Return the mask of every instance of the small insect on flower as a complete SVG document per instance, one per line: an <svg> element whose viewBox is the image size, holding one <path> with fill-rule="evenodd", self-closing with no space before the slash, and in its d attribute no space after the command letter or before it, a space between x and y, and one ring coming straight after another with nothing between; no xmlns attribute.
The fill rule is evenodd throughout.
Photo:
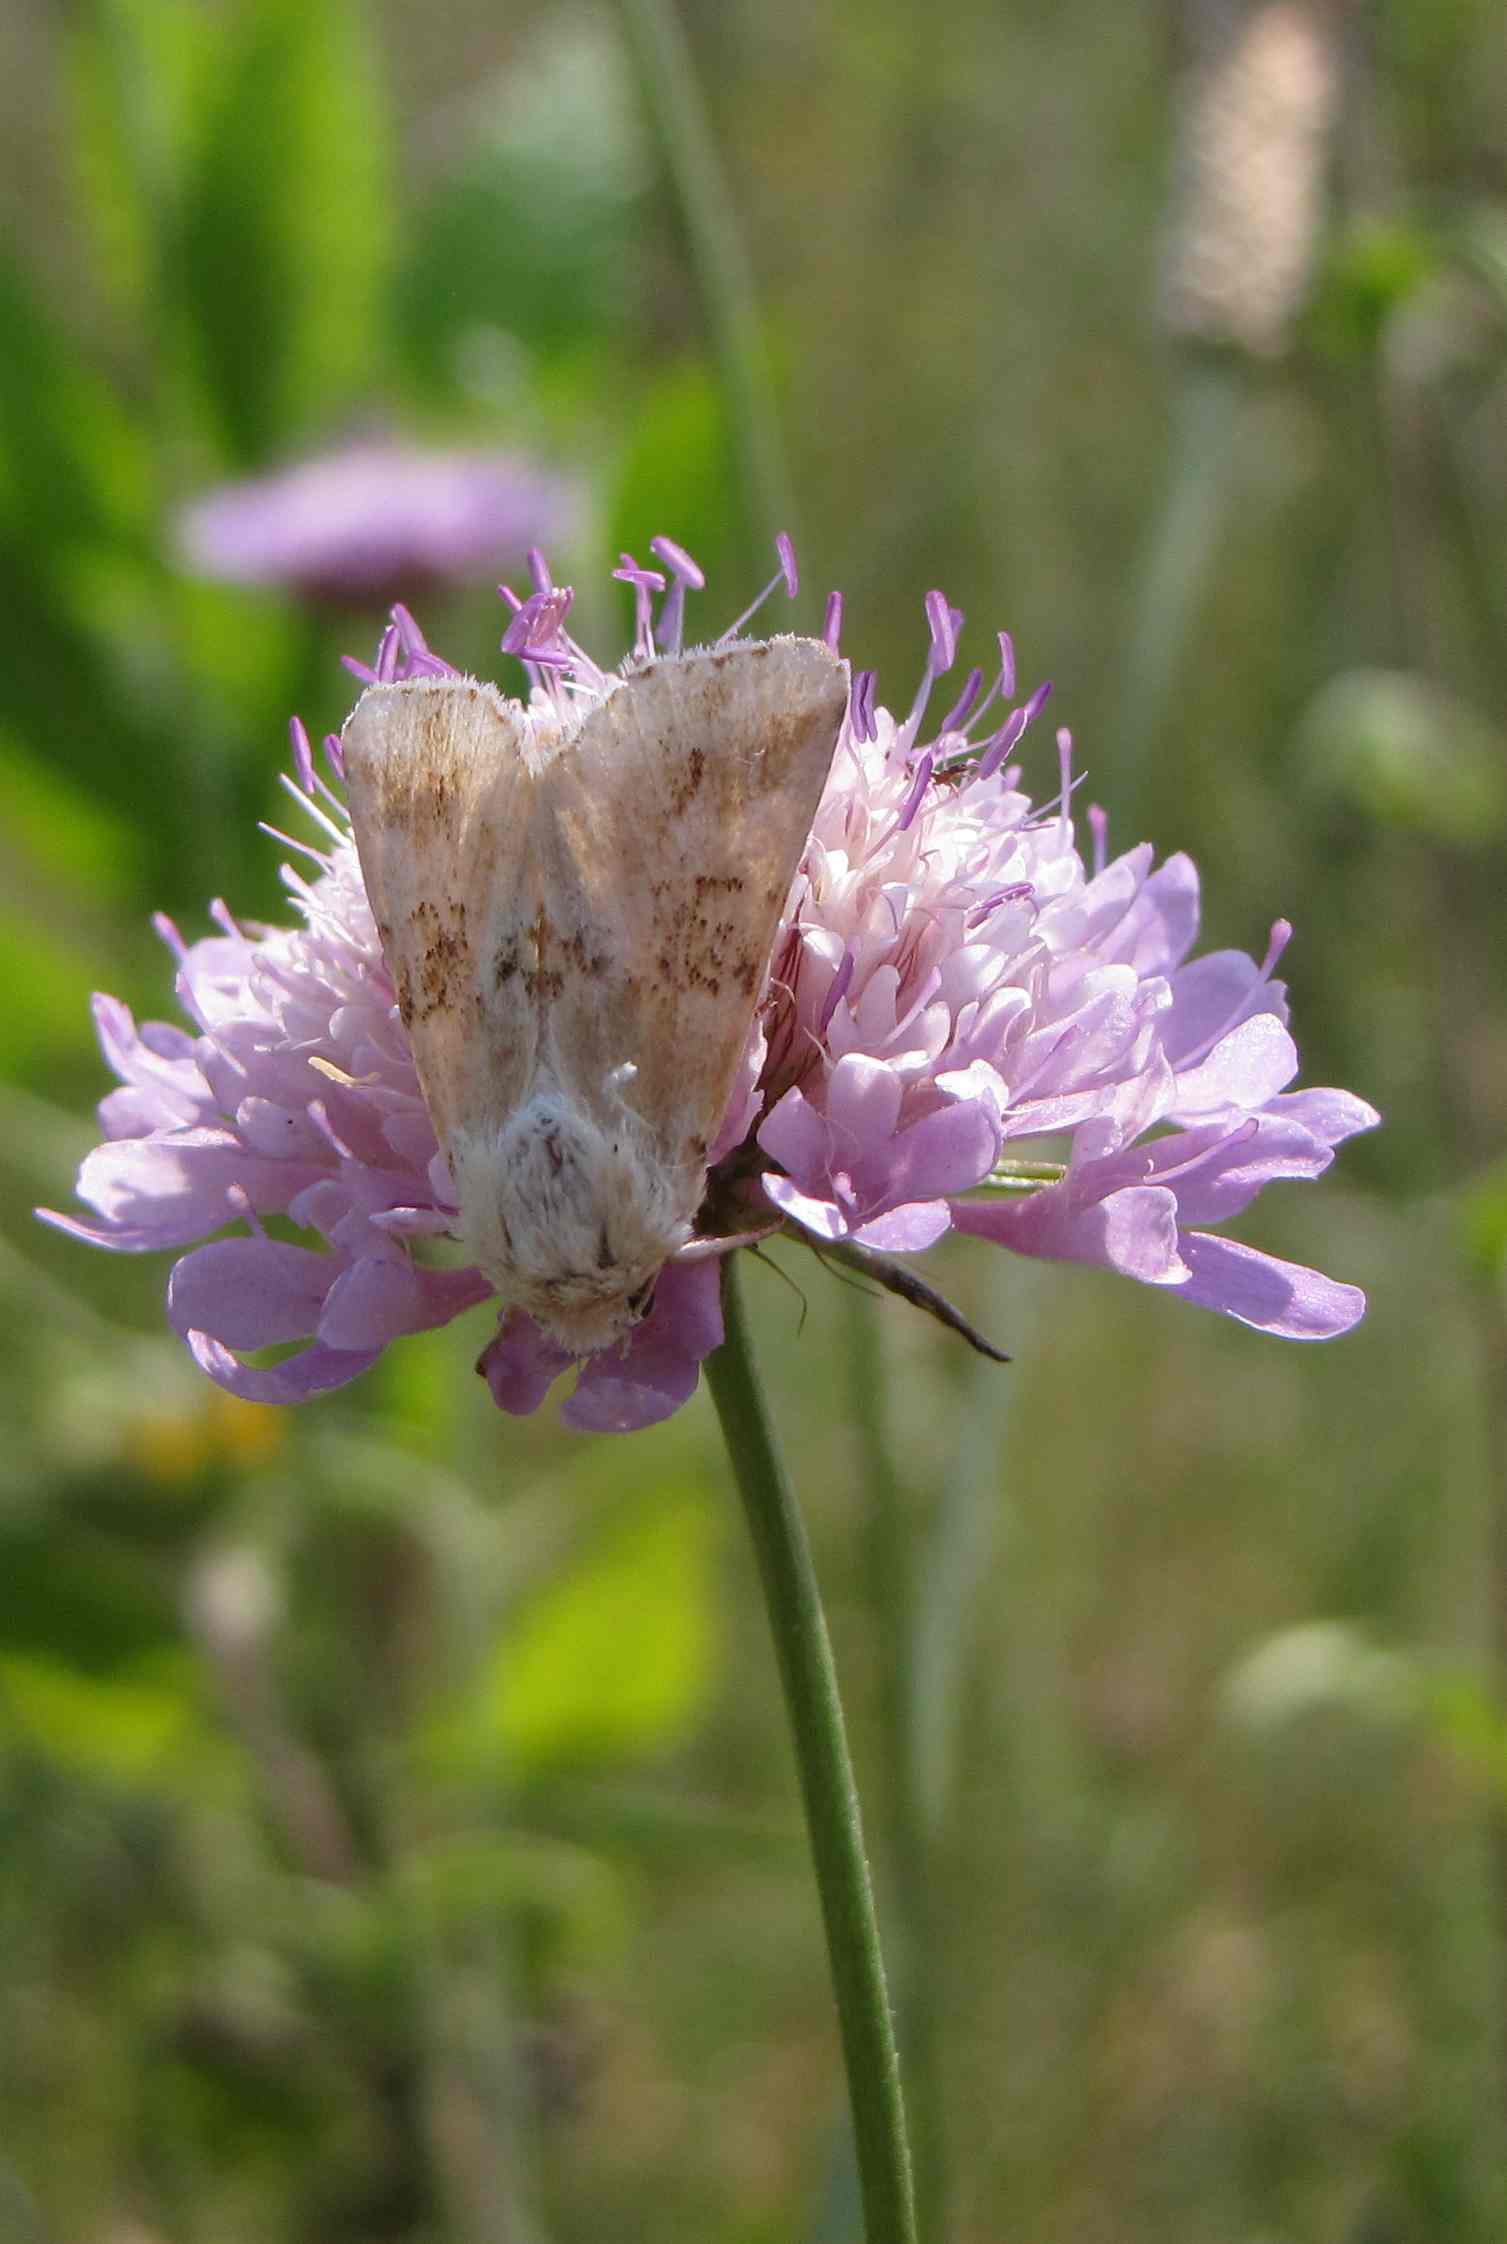
<svg viewBox="0 0 1507 2244"><path fill-rule="evenodd" d="M824 787L848 700L847 666L820 640L788 638L661 657L609 683L572 734L552 708L527 707L472 679L422 677L370 686L341 740L352 823L364 880L427 1106L455 1185L461 1239L506 1308L522 1308L557 1345L580 1357L619 1342L650 1306L660 1270L688 1241L705 1192L708 1155L728 1109L785 904Z"/></svg>

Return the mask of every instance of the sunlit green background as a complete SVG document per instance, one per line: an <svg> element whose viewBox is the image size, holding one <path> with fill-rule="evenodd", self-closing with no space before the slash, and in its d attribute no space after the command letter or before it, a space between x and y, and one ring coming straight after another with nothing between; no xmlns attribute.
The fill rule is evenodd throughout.
<svg viewBox="0 0 1507 2244"><path fill-rule="evenodd" d="M698 620L719 630L767 574L771 510L799 536L809 629L830 583L848 590L848 648L903 708L924 653L923 593L943 584L984 646L1008 622L1031 680L1048 673L1115 834L1191 849L1206 872L1206 940L1259 950L1280 912L1307 1079L1354 1087L1389 1117L1322 1185L1273 1189L1241 1234L1368 1287L1368 1322L1327 1349L1282 1345L1106 1276L947 1247L931 1269L1017 1357L996 1371L890 1302L871 1315L798 1253L749 1279L770 1381L830 1597L893 1960L933 2021L949 2244L1430 2244L1503 2235L1507 2022L1495 1816L1505 1780L1493 1645L1507 1602L1498 1535L1507 1390L1502 694L1507 672L1507 49L1498 0L1396 0L1319 12L1343 78L1304 306L1262 361L1174 336L1161 312L1184 63L1214 20L1167 5L684 0L678 19L645 7L360 6L313 0L17 0L0 16L0 774L0 1302L0 2240L40 2244L853 2244L858 2234L820 1933L763 1619L708 1404L620 1442L499 1417L469 1369L488 1317L398 1346L359 1386L293 1414L241 1407L203 1383L164 1329L165 1259L94 1256L31 1223L33 1201L65 1205L106 1079L87 1026L92 988L170 1018L171 971L147 915L278 914L277 785L289 710L336 727L381 621L191 581L172 562L172 510L202 488L367 429L517 448L578 482L586 502L567 573L600 653L622 643L616 551L671 531L713 576ZM921 1924L894 1869L898 1708L911 1728L932 1832ZM653 34L681 23L737 238L722 241ZM458 662L493 665L499 612L484 583L421 602L429 634ZM754 474L736 363L744 305L785 452ZM897 1489L859 1437L886 1411ZM1049 743L1025 784L1054 791Z"/></svg>

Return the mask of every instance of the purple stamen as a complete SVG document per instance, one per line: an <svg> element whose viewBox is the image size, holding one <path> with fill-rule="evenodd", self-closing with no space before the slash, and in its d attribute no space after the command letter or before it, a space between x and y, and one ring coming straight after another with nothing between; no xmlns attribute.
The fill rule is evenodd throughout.
<svg viewBox="0 0 1507 2244"><path fill-rule="evenodd" d="M526 555L526 560L536 592L542 594L553 590L553 582L547 561L541 549L537 547L530 547Z"/></svg>
<svg viewBox="0 0 1507 2244"><path fill-rule="evenodd" d="M792 539L783 531L776 536L776 550L789 597L793 599L797 596L799 588L799 572Z"/></svg>
<svg viewBox="0 0 1507 2244"><path fill-rule="evenodd" d="M844 611L844 602L842 592L835 590L828 597L822 634L823 641L834 653L838 651Z"/></svg>
<svg viewBox="0 0 1507 2244"><path fill-rule="evenodd" d="M936 678L950 667L956 658L957 637L964 619L961 611L952 608L940 589L927 593L924 605L931 641L928 656L914 700L899 734L908 747L916 741Z"/></svg>
<svg viewBox="0 0 1507 2244"><path fill-rule="evenodd" d="M375 668L378 679L383 683L391 683L396 679L400 648L400 638L396 627L390 623L384 630L379 645Z"/></svg>
<svg viewBox="0 0 1507 2244"><path fill-rule="evenodd" d="M280 844L316 862L322 870L328 871L331 863L328 853L308 843L290 835L266 821L258 821L259 830ZM345 838L337 835L340 840Z"/></svg>
<svg viewBox="0 0 1507 2244"><path fill-rule="evenodd" d="M314 821L338 847L349 838L348 824L343 820L338 824L322 810L313 793L300 790L294 778L287 774L279 774L279 783L298 805L303 814ZM320 787L319 791L340 812L342 808L338 800L328 788ZM294 842L293 847L304 848L304 844ZM310 853L322 857L322 853L316 851Z"/></svg>
<svg viewBox="0 0 1507 2244"><path fill-rule="evenodd" d="M818 1032L824 1036L839 1005L851 984L856 967L856 957L851 948L847 946L829 988L819 1017Z"/></svg>
<svg viewBox="0 0 1507 2244"><path fill-rule="evenodd" d="M1279 918L1272 927L1268 946L1254 984L1242 996L1216 1027L1200 1044L1180 1056L1177 1064L1179 1074L1199 1064L1217 1045L1226 1034L1252 1013L1252 995L1269 981L1272 971L1288 945L1293 932L1291 923Z"/></svg>
<svg viewBox="0 0 1507 2244"><path fill-rule="evenodd" d="M537 596L518 609L506 628L500 643L501 651L523 657L526 653L536 610Z"/></svg>
<svg viewBox="0 0 1507 2244"><path fill-rule="evenodd" d="M1028 719L1025 709L1013 710L1001 728L984 744L982 753L975 767L975 779L982 780L990 778L1001 766L1024 732Z"/></svg>
<svg viewBox="0 0 1507 2244"><path fill-rule="evenodd" d="M289 719L289 733L295 769L299 784L305 793L312 794L315 786L315 775L310 741L302 720L296 715Z"/></svg>
<svg viewBox="0 0 1507 2244"><path fill-rule="evenodd" d="M850 726L855 740L862 743L871 741L878 735L873 713L873 699L877 674L871 669L861 671L853 678L850 691Z"/></svg>
<svg viewBox="0 0 1507 2244"><path fill-rule="evenodd" d="M1052 681L1046 680L1037 687L1024 706L1024 722L1027 726L1039 716L1049 700L1053 690Z"/></svg>
<svg viewBox="0 0 1507 2244"><path fill-rule="evenodd" d="M336 778L343 781L345 777L345 771L342 742L337 734L330 733L325 736L322 744L326 758Z"/></svg>
<svg viewBox="0 0 1507 2244"><path fill-rule="evenodd" d="M778 575L765 586L754 600L719 637L715 644L720 648L736 638L746 625L763 606L782 578Z"/></svg>
<svg viewBox="0 0 1507 2244"><path fill-rule="evenodd" d="M631 584L637 589L655 593L663 592L668 580L661 572L639 566L632 555L624 553L620 558L620 565L612 573L614 579Z"/></svg>
<svg viewBox="0 0 1507 2244"><path fill-rule="evenodd" d="M633 585L635 598L634 652L645 659L652 657L654 647L651 593L663 592L667 580L660 572L640 567L632 555L625 552L620 555L619 567L612 572L615 579Z"/></svg>
<svg viewBox="0 0 1507 2244"><path fill-rule="evenodd" d="M944 673L956 662L957 635L963 619L961 613L952 609L941 590L933 590L926 595L925 606L932 642L930 666L935 676Z"/></svg>
<svg viewBox="0 0 1507 2244"><path fill-rule="evenodd" d="M1018 882L999 890L974 908L967 916L966 925L971 929L982 924L1003 904L1034 900L1035 892L1033 885L1028 882Z"/></svg>
<svg viewBox="0 0 1507 2244"><path fill-rule="evenodd" d="M673 579L653 635L660 649L678 654L683 643L685 601L687 589L702 589L705 583L704 574L691 556L673 540L663 535L651 539L650 548L673 571Z"/></svg>
<svg viewBox="0 0 1507 2244"><path fill-rule="evenodd" d="M654 630L654 639L660 650L675 653L681 652L683 637L686 579L676 574L661 609L659 620Z"/></svg>
<svg viewBox="0 0 1507 2244"><path fill-rule="evenodd" d="M343 667L360 682L366 685L373 685L380 682L375 671L351 655L342 655L340 659Z"/></svg>
<svg viewBox="0 0 1507 2244"><path fill-rule="evenodd" d="M1108 815L1106 810L1098 804L1090 804L1086 813L1093 837L1095 877L1104 871L1107 855L1107 837Z"/></svg>
<svg viewBox="0 0 1507 2244"><path fill-rule="evenodd" d="M968 720L981 690L983 682L983 671L975 666L969 673L961 694L938 729L938 739L961 730Z"/></svg>
<svg viewBox="0 0 1507 2244"><path fill-rule="evenodd" d="M997 634L1001 660L1000 690L1006 700L1013 697L1016 687L1016 666L1012 635L1007 631L1002 631Z"/></svg>
<svg viewBox="0 0 1507 2244"><path fill-rule="evenodd" d="M416 657L429 656L430 652L426 639L409 610L401 603L395 603L390 612L392 623L397 629L404 657L411 662Z"/></svg>
<svg viewBox="0 0 1507 2244"><path fill-rule="evenodd" d="M650 540L650 550L665 563L671 571L693 589L705 589L705 574L688 552L667 536L659 535Z"/></svg>
<svg viewBox="0 0 1507 2244"><path fill-rule="evenodd" d="M186 957L188 947L172 919L165 913L159 912L152 915L151 922L154 931L180 962Z"/></svg>
<svg viewBox="0 0 1507 2244"><path fill-rule="evenodd" d="M574 661L562 629L573 600L573 588L551 588L536 593L520 607L508 625L501 642L502 651L544 668L569 669Z"/></svg>
<svg viewBox="0 0 1507 2244"><path fill-rule="evenodd" d="M1071 796L1073 791L1072 768L1073 745L1071 731L1065 727L1059 727L1056 734L1060 771L1060 798L1059 829L1065 844L1068 830Z"/></svg>
<svg viewBox="0 0 1507 2244"><path fill-rule="evenodd" d="M915 779L902 807L897 822L897 831L906 831L914 819L932 779L935 761L933 753L929 749L919 758Z"/></svg>
<svg viewBox="0 0 1507 2244"><path fill-rule="evenodd" d="M1293 932L1292 923L1280 917L1272 926L1269 942L1260 971L1262 982L1268 980L1292 938Z"/></svg>
<svg viewBox="0 0 1507 2244"><path fill-rule="evenodd" d="M981 700L973 709L962 729L966 736L975 732L1000 695L1002 680L997 675ZM976 753L977 743L972 745Z"/></svg>
<svg viewBox="0 0 1507 2244"><path fill-rule="evenodd" d="M793 584L794 556L790 541L782 535L776 542L780 560L780 572L766 584L754 600L732 624L719 637L715 644L719 648L734 640L782 582L792 598L798 585L798 579Z"/></svg>

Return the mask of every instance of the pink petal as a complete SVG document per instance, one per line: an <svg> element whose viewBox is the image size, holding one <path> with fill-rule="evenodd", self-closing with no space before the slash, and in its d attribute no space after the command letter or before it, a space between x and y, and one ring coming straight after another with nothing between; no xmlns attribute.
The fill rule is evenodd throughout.
<svg viewBox="0 0 1507 2244"><path fill-rule="evenodd" d="M1168 858L1147 880L1107 947L1111 954L1133 964L1142 975L1168 973L1179 965L1196 939L1200 918L1199 875L1189 856L1179 852Z"/></svg>
<svg viewBox="0 0 1507 2244"><path fill-rule="evenodd" d="M760 1125L757 1134L758 1145L793 1176L811 1180L826 1177L829 1140L826 1123L799 1089L791 1089L781 1098Z"/></svg>
<svg viewBox="0 0 1507 2244"><path fill-rule="evenodd" d="M139 1253L160 1251L164 1245L179 1244L181 1240L164 1240L155 1225L95 1222L38 1206L33 1212L37 1219L63 1234L95 1247L118 1253Z"/></svg>
<svg viewBox="0 0 1507 2244"><path fill-rule="evenodd" d="M1219 1223L1242 1212L1267 1183L1283 1179L1312 1179L1322 1174L1334 1161L1331 1148L1296 1121L1279 1121L1264 1113L1251 1136L1227 1132L1187 1175L1171 1178L1184 1223ZM1157 1161L1159 1175L1163 1166L1194 1155L1212 1132L1194 1131L1159 1140L1146 1151Z"/></svg>
<svg viewBox="0 0 1507 2244"><path fill-rule="evenodd" d="M766 1171L761 1180L765 1194L783 1214L820 1238L834 1240L845 1237L850 1229L847 1215L833 1199L825 1199L806 1193L789 1178Z"/></svg>
<svg viewBox="0 0 1507 2244"><path fill-rule="evenodd" d="M137 1095L150 1117L146 1129L174 1128L204 1119L212 1103L197 1061L197 1039L167 1023L145 1023L139 1031L132 1014L121 1001L100 992L91 1002L96 1030L105 1062Z"/></svg>
<svg viewBox="0 0 1507 2244"><path fill-rule="evenodd" d="M1271 1102L1269 1111L1300 1123L1324 1144L1335 1147L1353 1135L1379 1126L1382 1118L1378 1112L1364 1101L1342 1090L1316 1087L1286 1094Z"/></svg>
<svg viewBox="0 0 1507 2244"><path fill-rule="evenodd" d="M379 1348L404 1334L438 1327L493 1295L495 1288L475 1269L435 1269L419 1267L399 1252L390 1257L364 1255L342 1272L330 1289L316 1330L319 1340L339 1349Z"/></svg>
<svg viewBox="0 0 1507 2244"><path fill-rule="evenodd" d="M1176 1285L1187 1275L1179 1251L1176 1194L1161 1187L1127 1186L1087 1205L1076 1205L1064 1184L1025 1196L952 1203L952 1227L1032 1256L1100 1265L1150 1284Z"/></svg>
<svg viewBox="0 0 1507 2244"><path fill-rule="evenodd" d="M893 1210L861 1226L852 1233L855 1243L886 1253L920 1252L931 1246L951 1228L951 1212L947 1201L940 1199L928 1202L919 1202Z"/></svg>
<svg viewBox="0 0 1507 2244"><path fill-rule="evenodd" d="M329 1161L277 1161L249 1154L230 1130L194 1128L144 1140L110 1142L94 1149L81 1164L76 1191L109 1224L141 1235L160 1247L179 1245L221 1227L232 1217L227 1194L238 1186L258 1211L287 1209L291 1197L329 1167Z"/></svg>
<svg viewBox="0 0 1507 2244"><path fill-rule="evenodd" d="M217 1384L244 1400L279 1405L297 1404L350 1383L376 1363L379 1351L348 1353L315 1344L275 1366L258 1368L245 1365L214 1338L192 1329L183 1336L196 1363Z"/></svg>
<svg viewBox="0 0 1507 2244"><path fill-rule="evenodd" d="M853 1153L889 1139L897 1126L903 1092L899 1080L885 1063L854 1052L839 1061L829 1077L825 1108L827 1121L838 1142L836 1157L844 1168L851 1166Z"/></svg>
<svg viewBox="0 0 1507 2244"><path fill-rule="evenodd" d="M98 1118L106 1140L139 1140L162 1128L174 1128L200 1118L200 1111L186 1105L179 1111L168 1112L161 1089L132 1083L108 1093L99 1103Z"/></svg>
<svg viewBox="0 0 1507 2244"><path fill-rule="evenodd" d="M700 1362L723 1341L720 1299L720 1264L715 1261L689 1265L668 1265L658 1278L653 1311L622 1345L587 1359L575 1392L562 1409L562 1420L579 1431L628 1432L662 1421L681 1407L697 1389Z"/></svg>
<svg viewBox="0 0 1507 2244"><path fill-rule="evenodd" d="M567 1352L548 1339L525 1313L516 1310L505 1316L498 1333L479 1358L477 1369L483 1376L497 1406L512 1415L529 1415L538 1408L559 1376L574 1361Z"/></svg>
<svg viewBox="0 0 1507 2244"><path fill-rule="evenodd" d="M986 1177L1000 1153L1001 1133L990 1101L959 1101L903 1129L884 1149L882 1161L883 1199L890 1204L907 1204L962 1191ZM873 1161L865 1165L864 1182L871 1190L882 1164Z"/></svg>
<svg viewBox="0 0 1507 2244"><path fill-rule="evenodd" d="M1174 1065L1183 1055L1193 1052L1226 1027L1256 1011L1271 1013L1285 1023L1287 1012L1284 989L1279 983L1263 982L1257 962L1244 953L1228 950L1204 954L1176 971L1171 978L1172 1006L1164 1025L1163 1040Z"/></svg>
<svg viewBox="0 0 1507 2244"><path fill-rule="evenodd" d="M1203 1062L1177 1076L1172 1112L1178 1116L1191 1116L1233 1106L1249 1110L1259 1108L1281 1092L1299 1068L1298 1052L1286 1028L1272 1013L1262 1012L1250 1017L1221 1038Z"/></svg>
<svg viewBox="0 0 1507 2244"><path fill-rule="evenodd" d="M1294 1265L1237 1242L1192 1231L1182 1238L1183 1255L1193 1276L1179 1290L1180 1298L1220 1311L1248 1325L1288 1339L1319 1340L1337 1336L1357 1323L1366 1308L1364 1292L1306 1267Z"/></svg>
<svg viewBox="0 0 1507 2244"><path fill-rule="evenodd" d="M310 1249L259 1237L238 1237L211 1242L182 1257L173 1267L168 1286L168 1316L183 1338L193 1331L207 1332L231 1348L248 1350L310 1336L318 1325L326 1297L342 1266L334 1257Z"/></svg>

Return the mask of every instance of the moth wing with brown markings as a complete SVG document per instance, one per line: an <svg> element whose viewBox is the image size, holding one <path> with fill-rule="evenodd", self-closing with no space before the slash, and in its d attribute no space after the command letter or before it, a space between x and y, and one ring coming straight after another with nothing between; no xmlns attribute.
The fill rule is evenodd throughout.
<svg viewBox="0 0 1507 2244"><path fill-rule="evenodd" d="M542 1055L588 1110L610 1127L614 1099L626 1101L647 1125L667 1172L698 1178L730 1098L785 902L827 778L848 695L847 667L822 641L784 638L664 658L631 676L589 715L576 738L541 779L541 888L561 951L552 1002L540 1025ZM627 1063L635 1073L618 1091L611 1074Z"/></svg>
<svg viewBox="0 0 1507 2244"><path fill-rule="evenodd" d="M348 801L362 873L430 1115L442 1146L479 1117L503 1118L523 1101L535 1071L537 1015L518 972L495 972L495 921L532 914L539 886L530 837L539 785L538 763L523 713L491 687L473 680L440 678L376 685L363 694L342 735Z"/></svg>

